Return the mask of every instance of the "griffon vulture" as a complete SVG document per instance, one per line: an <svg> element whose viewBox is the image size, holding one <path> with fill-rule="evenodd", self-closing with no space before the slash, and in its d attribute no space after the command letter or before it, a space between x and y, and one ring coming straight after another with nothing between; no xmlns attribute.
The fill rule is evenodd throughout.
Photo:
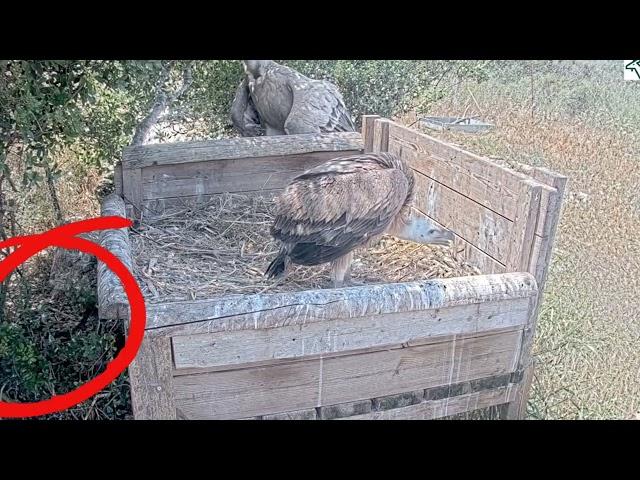
<svg viewBox="0 0 640 480"><path fill-rule="evenodd" d="M259 123L265 130L267 135L303 134L355 131L355 126L345 105L342 96L335 85L327 81L310 79L290 68L269 60L243 60L246 78L239 87L232 109L233 111L258 117ZM238 125L244 125L244 121L238 121Z"/></svg>
<svg viewBox="0 0 640 480"><path fill-rule="evenodd" d="M271 278L285 276L291 264L312 266L332 262L332 277L334 288L350 283L350 269L354 249L373 245L385 234L424 244L449 244L454 238L452 232L437 226L423 217L413 217L411 210L414 182L413 171L396 155L389 153L373 154L369 153L342 157L330 160L296 177L276 200L275 219L270 231L272 236L281 242L281 249L266 271L266 275Z"/></svg>

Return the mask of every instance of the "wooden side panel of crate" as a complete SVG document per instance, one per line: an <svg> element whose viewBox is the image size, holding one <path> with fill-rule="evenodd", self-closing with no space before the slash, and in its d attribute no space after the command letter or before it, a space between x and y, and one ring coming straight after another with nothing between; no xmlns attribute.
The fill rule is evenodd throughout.
<svg viewBox="0 0 640 480"><path fill-rule="evenodd" d="M291 177L291 173L300 172L317 161L362 151L362 138L359 132L339 132L341 133L294 135L224 139L220 140L146 145L124 148L122 163L122 175L123 181L122 196L134 209L137 217L141 214L141 210L149 200L190 196L198 197L223 191L252 191L271 188L282 188ZM296 159L302 159L303 165L295 165ZM238 187L234 189L233 182L238 182ZM216 162L224 162L215 167ZM310 162L304 165L305 159ZM267 186L271 183L277 186Z"/></svg>
<svg viewBox="0 0 640 480"><path fill-rule="evenodd" d="M177 376L173 378L176 406L190 419L230 419L272 414L350 402L491 376L511 372L516 362L521 341L522 330L509 331L470 337L466 336L454 337L435 343L363 353L241 369Z"/></svg>
<svg viewBox="0 0 640 480"><path fill-rule="evenodd" d="M202 162L206 161L266 157L279 157L314 152L318 152L358 150L362 150L362 139L360 134L356 132L342 132L338 133L290 135L234 138L202 141L156 144L126 147L123 153L123 165L125 169L143 168L151 166L171 165Z"/></svg>
<svg viewBox="0 0 640 480"><path fill-rule="evenodd" d="M373 123L373 149L377 151L390 151L403 157L416 172L416 194L415 207L457 235L456 258L472 258L474 264L486 272L486 266L492 267L490 271L505 271L524 270L537 236L543 239L550 233L544 216L555 189L526 175L503 167L487 159L385 119L374 118L368 121ZM474 249L486 254L489 258L478 257Z"/></svg>
<svg viewBox="0 0 640 480"><path fill-rule="evenodd" d="M543 212L546 212L549 195L554 191L545 182L520 172L502 166L492 160L472 153L450 144L387 120L389 135L389 150L404 157L414 169L485 207L492 212L511 220L515 218L520 202L522 181L532 182L542 188L541 203ZM549 230L544 228L545 224L544 220L536 228L536 235L543 237L548 236Z"/></svg>
<svg viewBox="0 0 640 480"><path fill-rule="evenodd" d="M411 345L418 341L444 335L465 335L512 327L525 327L529 307L529 297L515 299L401 313L393 313L348 319L343 319L260 330L253 329L179 336L172 339L174 361L176 369L193 369L211 367L222 369L262 362L269 362L321 355L333 355L363 349L394 345Z"/></svg>
<svg viewBox="0 0 640 480"><path fill-rule="evenodd" d="M186 335L242 330L260 330L288 326L301 326L313 323L369 317L379 315L444 309L450 307L535 297L537 293L537 287L534 277L528 273L509 273L503 274L434 279L424 281L390 284L378 284L356 287L222 297L213 299L147 305L147 336Z"/></svg>
<svg viewBox="0 0 640 480"><path fill-rule="evenodd" d="M306 170L338 156L353 154L359 151L345 151L313 152L282 156L250 157L239 159L228 159L176 164L167 164L147 167L142 170L142 200L148 200L187 197L191 196L203 198L208 195L228 192L241 193L251 193L284 188L293 178Z"/></svg>

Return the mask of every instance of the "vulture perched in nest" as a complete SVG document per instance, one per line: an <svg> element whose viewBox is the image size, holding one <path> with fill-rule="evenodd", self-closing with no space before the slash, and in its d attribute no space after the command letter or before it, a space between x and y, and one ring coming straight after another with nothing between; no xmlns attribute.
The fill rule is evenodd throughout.
<svg viewBox="0 0 640 480"><path fill-rule="evenodd" d="M245 78L238 87L231 108L231 118L233 126L242 137L251 137L264 135L264 128L260 122L260 118L252 99L249 91L248 78Z"/></svg>
<svg viewBox="0 0 640 480"><path fill-rule="evenodd" d="M309 266L332 262L332 277L334 288L356 283L350 281L350 268L355 248L374 245L384 233L422 244L449 244L454 238L452 233L419 216L413 217L411 210L414 182L413 171L397 156L390 153L349 155L333 159L307 171L295 178L276 200L275 218L271 230L271 235L281 242L281 249L265 273L270 278L285 276L291 264L305 265Z"/></svg>
<svg viewBox="0 0 640 480"><path fill-rule="evenodd" d="M236 129L244 136L252 136L257 130L252 126L259 125L264 129L266 135L279 135L321 133L355 131L355 126L345 105L342 96L335 85L327 81L310 79L290 68L269 60L243 60L246 77L238 88L232 107L232 120Z"/></svg>

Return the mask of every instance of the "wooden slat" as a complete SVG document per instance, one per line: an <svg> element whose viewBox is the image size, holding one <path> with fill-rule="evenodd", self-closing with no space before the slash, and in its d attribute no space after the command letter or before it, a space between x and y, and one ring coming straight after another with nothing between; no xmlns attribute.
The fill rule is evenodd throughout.
<svg viewBox="0 0 640 480"><path fill-rule="evenodd" d="M438 343L330 358L324 358L245 369L180 376L174 378L176 405L191 419L222 419L241 418L358 401L415 390L507 373L512 370L521 339L521 330L467 338L459 337Z"/></svg>
<svg viewBox="0 0 640 480"><path fill-rule="evenodd" d="M136 357L129 367L129 374L131 389L131 396L134 418L139 420L150 419L158 420L163 419L176 419L177 415L174 399L170 341L169 337L160 337L158 338L144 338Z"/></svg>
<svg viewBox="0 0 640 480"><path fill-rule="evenodd" d="M98 314L101 319L127 319L128 301L123 288L119 279L103 262L97 261L97 270ZM113 229L101 231L99 239L100 245L115 255L127 268L132 272L132 262L131 247L127 228ZM111 194L104 199L101 206L101 216L118 216L125 217L125 204L121 197L116 194Z"/></svg>
<svg viewBox="0 0 640 480"><path fill-rule="evenodd" d="M389 120L381 118L376 118L378 119L374 119L373 134L373 140L372 151L376 153L383 152L387 152L389 145Z"/></svg>
<svg viewBox="0 0 640 480"><path fill-rule="evenodd" d="M460 337L443 343L343 357L329 358L324 360L321 404L333 404L397 393L470 380L509 372L515 367L515 359L520 349L521 330L504 333L487 335L470 338Z"/></svg>
<svg viewBox="0 0 640 480"><path fill-rule="evenodd" d="M172 337L175 368L194 368L237 365L279 359L289 359L321 354L325 355L367 348L403 344L412 344L413 341L437 336L469 334L509 327L524 326L528 320L529 298L508 300L402 313L394 313L349 319L344 319L261 330L245 330Z"/></svg>
<svg viewBox="0 0 640 480"><path fill-rule="evenodd" d="M443 308L454 306L530 297L537 294L536 280L529 273L510 273L506 274L471 276L392 284L380 284L356 287L303 291L297 292L230 296L207 300L147 305L147 335L179 335L250 329L260 329L377 315Z"/></svg>
<svg viewBox="0 0 640 480"><path fill-rule="evenodd" d="M238 192L268 190L283 188L295 177L306 170L336 157L358 153L354 150L337 152L333 151L281 156L274 156L197 162L185 164L152 166L145 168L142 173L142 194L144 200L190 196L201 196L230 192Z"/></svg>
<svg viewBox="0 0 640 480"><path fill-rule="evenodd" d="M361 400L337 405L323 406L318 408L319 414L319 418L322 420L329 420L370 413L372 409L372 401L368 399L366 400Z"/></svg>
<svg viewBox="0 0 640 480"><path fill-rule="evenodd" d="M126 169L141 168L155 165L178 164L216 160L240 159L250 157L268 157L300 154L314 152L363 150L361 134L357 132L341 132L339 133L291 135L235 138L207 141L156 144L127 147L123 153L123 165Z"/></svg>
<svg viewBox="0 0 640 480"><path fill-rule="evenodd" d="M554 188L556 192L551 196L547 207L547 211L541 216L547 224L543 228L550 233L548 236L535 242L530 265L528 269L536 278L541 292L545 285L552 254L558 225L563 205L563 200L568 179L564 176L558 175L545 169L535 169L533 173L536 177L542 180L550 181L550 186Z"/></svg>
<svg viewBox="0 0 640 480"><path fill-rule="evenodd" d="M321 373L320 360L298 362L268 367L261 367L250 369L182 376L174 377L175 400L178 407L191 419L231 419L273 414L289 411L303 410L316 407Z"/></svg>
<svg viewBox="0 0 640 480"><path fill-rule="evenodd" d="M117 195L122 196L123 194L123 183L122 168L122 164L119 160L114 167L114 190Z"/></svg>
<svg viewBox="0 0 640 480"><path fill-rule="evenodd" d="M515 218L517 208L521 182L534 180L522 173L504 167L491 160L393 122L389 122L389 151L398 154L408 162L411 167L432 179L452 189L510 220ZM548 187L545 182L535 181L541 188L541 203L544 212L553 189ZM549 231L544 229L544 222L541 222L535 233L543 237L548 235Z"/></svg>
<svg viewBox="0 0 640 480"><path fill-rule="evenodd" d="M134 206L134 215L138 215L142 204L142 169L138 168L128 169L130 168L123 168L123 195L124 200Z"/></svg>
<svg viewBox="0 0 640 480"><path fill-rule="evenodd" d="M509 243L513 222L502 216L447 187L421 174L415 173L415 189L414 207L421 211L439 223L499 262L505 265L508 258Z"/></svg>
<svg viewBox="0 0 640 480"><path fill-rule="evenodd" d="M363 148L364 152L369 153L373 151L374 139L374 126L375 120L381 118L380 116L376 115L362 115L362 134Z"/></svg>
<svg viewBox="0 0 640 480"><path fill-rule="evenodd" d="M290 412L269 415L265 415L260 418L263 420L317 420L317 412L315 408L309 409Z"/></svg>
<svg viewBox="0 0 640 480"><path fill-rule="evenodd" d="M497 274L506 272L505 266L481 250L458 235L454 233L455 237L451 249L452 256L458 261L465 262L478 268L482 274ZM412 215L421 215L427 218L436 226L440 228L446 228L435 220L414 207L412 210Z"/></svg>
<svg viewBox="0 0 640 480"><path fill-rule="evenodd" d="M539 184L524 180L521 184L521 191L519 197L518 206L510 237L506 263L507 271L528 271L529 265L533 249L534 239L536 226L540 215L540 207L541 189Z"/></svg>
<svg viewBox="0 0 640 480"><path fill-rule="evenodd" d="M426 420L440 418L511 402L515 399L516 389L512 385L470 393L463 395L435 400L429 400L416 404L390 410L374 411L366 414L343 418L339 420Z"/></svg>
<svg viewBox="0 0 640 480"><path fill-rule="evenodd" d="M504 406L502 412L504 418L524 418L533 376L533 360L531 354L539 311L542 303L543 291L546 281L551 260L553 246L561 211L564 194L568 178L543 169L532 172L540 178L550 182L556 191L548 205L545 220L549 225L549 236L536 242L531 256L529 269L539 281L540 289L536 299L532 301L529 323L523 334L523 344L521 348L522 353L518 363L518 369L525 371L525 381L520 385L516 399L513 403Z"/></svg>

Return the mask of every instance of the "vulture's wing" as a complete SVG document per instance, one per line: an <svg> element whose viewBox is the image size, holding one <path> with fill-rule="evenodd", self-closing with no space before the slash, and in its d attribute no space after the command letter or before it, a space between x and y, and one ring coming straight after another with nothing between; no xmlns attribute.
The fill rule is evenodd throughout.
<svg viewBox="0 0 640 480"><path fill-rule="evenodd" d="M326 133L335 132L355 131L356 129L341 95L336 86L326 81L312 81L310 82L297 82L290 86L293 96L293 104L284 126L285 132L291 134Z"/></svg>
<svg viewBox="0 0 640 480"><path fill-rule="evenodd" d="M231 118L234 128L243 136L257 136L261 135L263 129L261 125L259 115L254 105L250 95L247 78L245 77L238 87L231 107Z"/></svg>
<svg viewBox="0 0 640 480"><path fill-rule="evenodd" d="M403 205L410 188L405 174L397 169L372 169L367 164L357 165L343 163L341 172L339 161L321 165L327 170L324 174L317 168L296 178L276 200L276 218L270 232L273 236L287 245L288 254L295 263L306 265L315 265L333 260L364 244L371 238L384 232Z"/></svg>

